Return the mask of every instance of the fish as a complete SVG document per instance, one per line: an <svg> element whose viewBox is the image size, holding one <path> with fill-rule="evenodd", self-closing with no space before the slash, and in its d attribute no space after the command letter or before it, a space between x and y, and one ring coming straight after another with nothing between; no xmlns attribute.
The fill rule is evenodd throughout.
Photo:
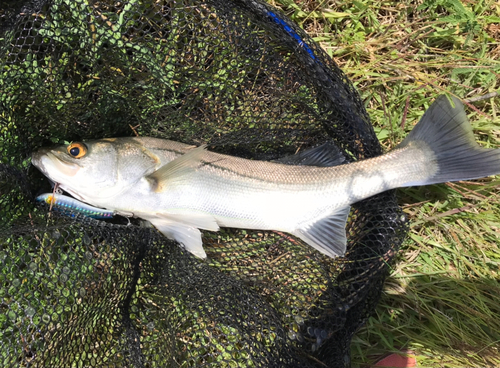
<svg viewBox="0 0 500 368"><path fill-rule="evenodd" d="M345 255L347 240L345 228L352 204L382 192L397 188L480 178L500 173L500 149L481 148L476 142L462 103L458 98L442 95L437 98L403 141L391 151L376 157L348 163L343 153L334 144L324 144L277 161L251 160L209 151L205 145L197 147L179 142L149 137L128 137L91 140L52 147L43 147L32 153L32 163L49 179L75 198L96 207L147 220L168 238L176 241L185 249L201 259L206 257L200 230L217 231L222 227L279 231L291 234L316 250L332 258Z"/></svg>

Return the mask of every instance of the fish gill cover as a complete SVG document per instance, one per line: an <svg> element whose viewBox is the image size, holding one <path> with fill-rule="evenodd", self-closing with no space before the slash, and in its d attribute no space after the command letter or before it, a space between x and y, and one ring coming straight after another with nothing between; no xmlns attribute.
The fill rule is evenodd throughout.
<svg viewBox="0 0 500 368"><path fill-rule="evenodd" d="M261 2L252 0L156 0L110 1L79 0L7 1L0 4L0 363L1 367L349 367L351 338L376 307L388 266L406 233L407 226L391 190L354 205L347 225L348 247L345 257L330 259L289 235L276 232L223 229L219 233L204 232L204 246L209 259L199 260L154 230L132 221L99 221L77 214L71 216L49 211L47 206L34 203L35 196L50 189L47 180L30 165L29 157L35 149L57 142L134 135L168 138L190 144L208 144L213 151L249 158L272 160L327 142L337 145L349 161L375 156L382 152L359 96L347 78L317 44L282 13Z"/></svg>

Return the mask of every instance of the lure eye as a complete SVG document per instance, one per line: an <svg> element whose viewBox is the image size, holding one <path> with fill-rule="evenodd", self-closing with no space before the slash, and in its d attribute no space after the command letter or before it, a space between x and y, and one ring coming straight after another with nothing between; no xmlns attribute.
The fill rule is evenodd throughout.
<svg viewBox="0 0 500 368"><path fill-rule="evenodd" d="M67 152L74 158L78 159L86 155L87 151L87 148L85 144L80 142L75 142L70 144L67 148Z"/></svg>

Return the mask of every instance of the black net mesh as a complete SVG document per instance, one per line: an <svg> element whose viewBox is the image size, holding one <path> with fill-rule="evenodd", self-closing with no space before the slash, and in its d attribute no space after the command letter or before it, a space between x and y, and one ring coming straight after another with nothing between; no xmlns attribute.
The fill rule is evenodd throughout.
<svg viewBox="0 0 500 368"><path fill-rule="evenodd" d="M195 144L208 143L211 150L256 159L276 159L328 141L337 145L351 161L378 155L381 151L360 98L339 68L303 31L272 7L254 0L142 0L118 1L72 0L9 1L0 4L0 366L5 367L206 367L349 367L351 338L373 310L379 297L388 265L408 229L392 192L387 192L354 205L348 224L348 249L345 257L330 259L289 235L277 232L224 229L217 233L205 232L203 242L209 258L202 262L153 229L119 219L100 221L78 215L60 215L34 203L34 196L49 189L48 181L29 164L32 151L55 142L130 135L151 136Z"/></svg>

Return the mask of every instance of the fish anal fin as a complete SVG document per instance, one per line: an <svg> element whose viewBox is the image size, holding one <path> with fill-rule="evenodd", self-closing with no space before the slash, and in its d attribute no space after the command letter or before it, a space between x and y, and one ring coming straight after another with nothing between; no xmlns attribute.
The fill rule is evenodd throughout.
<svg viewBox="0 0 500 368"><path fill-rule="evenodd" d="M295 230L292 234L298 237L308 244L322 253L334 258L345 254L347 241L345 227L350 211L350 206L337 210L325 217L312 223L308 223Z"/></svg>
<svg viewBox="0 0 500 368"><path fill-rule="evenodd" d="M161 192L166 186L167 181L171 183L177 180L183 176L194 171L198 167L205 152L206 144L201 146L197 147L190 150L181 156L171 161L146 177L150 182L153 189L157 192Z"/></svg>

